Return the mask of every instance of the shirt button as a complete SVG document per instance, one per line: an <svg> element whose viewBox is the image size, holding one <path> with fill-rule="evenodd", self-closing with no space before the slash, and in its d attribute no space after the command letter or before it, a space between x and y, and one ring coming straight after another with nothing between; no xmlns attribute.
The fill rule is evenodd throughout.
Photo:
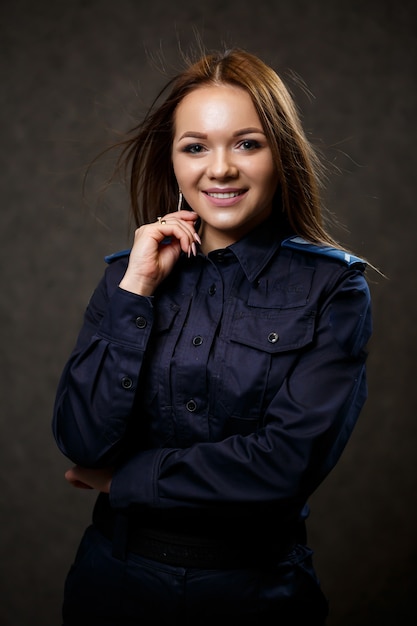
<svg viewBox="0 0 417 626"><path fill-rule="evenodd" d="M268 341L271 343L276 343L279 339L279 335L275 332L271 332L268 336Z"/></svg>
<svg viewBox="0 0 417 626"><path fill-rule="evenodd" d="M213 284L209 287L208 294L209 292L209 295L213 296L216 292L216 286L217 285Z"/></svg>
<svg viewBox="0 0 417 626"><path fill-rule="evenodd" d="M186 407L189 412L193 412L196 410L197 406L196 402L193 400L189 400L186 405Z"/></svg>
<svg viewBox="0 0 417 626"><path fill-rule="evenodd" d="M203 342L203 338L200 336L195 336L192 341L193 345L196 346L200 346Z"/></svg>
<svg viewBox="0 0 417 626"><path fill-rule="evenodd" d="M138 329L143 329L147 326L147 322L145 318L141 316L140 316L136 318L135 323Z"/></svg>
<svg viewBox="0 0 417 626"><path fill-rule="evenodd" d="M124 389L128 389L132 388L133 384L133 383L132 379L126 376L122 378L121 382L122 386Z"/></svg>

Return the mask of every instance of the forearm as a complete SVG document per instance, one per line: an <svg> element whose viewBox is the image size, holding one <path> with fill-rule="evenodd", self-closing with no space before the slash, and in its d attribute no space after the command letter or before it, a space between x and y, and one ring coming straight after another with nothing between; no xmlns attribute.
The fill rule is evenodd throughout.
<svg viewBox="0 0 417 626"><path fill-rule="evenodd" d="M64 370L58 388L54 410L53 427L55 438L63 454L79 465L92 466L113 462L118 454L120 445L125 435L137 390L141 368L153 321L153 310L149 299L133 295L118 288L110 299L99 325L92 324L88 310L76 347Z"/></svg>

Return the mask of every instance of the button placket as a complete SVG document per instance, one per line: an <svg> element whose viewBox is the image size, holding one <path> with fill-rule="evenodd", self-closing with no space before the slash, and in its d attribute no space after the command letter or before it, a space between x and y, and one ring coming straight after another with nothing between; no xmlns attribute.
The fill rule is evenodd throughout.
<svg viewBox="0 0 417 626"><path fill-rule="evenodd" d="M177 391L176 395L175 410L178 430L182 431L184 438L208 437L207 396L207 374L205 365L209 357L209 353L217 327L216 321L221 316L222 302L222 280L217 267L217 257L207 260L207 271L202 274L193 294L193 298L187 316L187 321L182 330L177 348L182 354L186 354L190 358L185 366L183 359L174 362L174 379Z"/></svg>

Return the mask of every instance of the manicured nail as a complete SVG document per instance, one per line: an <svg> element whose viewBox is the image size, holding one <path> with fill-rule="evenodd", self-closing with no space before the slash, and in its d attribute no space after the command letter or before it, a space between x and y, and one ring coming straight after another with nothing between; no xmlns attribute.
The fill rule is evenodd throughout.
<svg viewBox="0 0 417 626"><path fill-rule="evenodd" d="M191 255L191 246L188 247L188 251L187 253L189 259Z"/></svg>
<svg viewBox="0 0 417 626"><path fill-rule="evenodd" d="M193 242L192 241L191 248L194 256L197 256L197 253L196 244Z"/></svg>
<svg viewBox="0 0 417 626"><path fill-rule="evenodd" d="M198 243L201 245L201 240L198 234L196 233L193 234L194 238L197 242Z"/></svg>

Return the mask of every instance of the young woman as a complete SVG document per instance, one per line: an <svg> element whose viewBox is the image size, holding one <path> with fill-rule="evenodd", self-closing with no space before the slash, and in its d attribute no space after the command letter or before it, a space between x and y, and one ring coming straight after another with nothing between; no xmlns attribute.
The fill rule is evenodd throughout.
<svg viewBox="0 0 417 626"><path fill-rule="evenodd" d="M63 615L64 626L171 624L209 625L222 618L234 624L323 625L328 607L315 573L305 531L309 497L335 465L349 437L366 397L366 345L371 333L370 302L363 261L340 249L324 229L319 194L320 165L303 131L292 98L276 73L258 58L240 49L203 56L169 83L166 98L158 102L124 143L119 165L129 173L132 213L137 226L132 249L107 258L108 266L89 303L78 340L63 373L57 393L53 427L59 449L76 465L65 476L74 485L99 491L91 526L87 529L66 582Z"/></svg>

